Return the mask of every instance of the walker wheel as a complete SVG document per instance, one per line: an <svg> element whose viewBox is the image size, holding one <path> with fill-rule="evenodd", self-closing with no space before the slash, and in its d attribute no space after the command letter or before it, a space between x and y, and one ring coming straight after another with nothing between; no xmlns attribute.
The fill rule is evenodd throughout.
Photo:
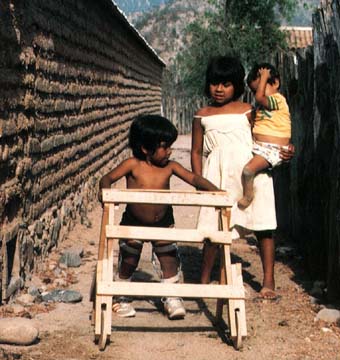
<svg viewBox="0 0 340 360"><path fill-rule="evenodd" d="M233 337L233 343L234 347L236 350L240 350L242 348L242 344L241 325L241 313L239 309L235 309L235 314L236 330L237 334L236 337Z"/></svg>
<svg viewBox="0 0 340 360"><path fill-rule="evenodd" d="M101 331L98 342L99 346L99 350L101 351L105 350L106 345L108 338L107 334L105 332L105 310L102 309L101 312ZM106 315L107 317L107 314Z"/></svg>

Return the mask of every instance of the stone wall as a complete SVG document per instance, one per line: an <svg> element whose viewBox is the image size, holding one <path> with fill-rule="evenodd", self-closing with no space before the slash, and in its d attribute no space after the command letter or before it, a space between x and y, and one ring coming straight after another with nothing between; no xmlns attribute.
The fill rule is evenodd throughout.
<svg viewBox="0 0 340 360"><path fill-rule="evenodd" d="M159 114L161 110L161 80L164 64L110 0L1 0L0 5L0 201L1 277L2 301L10 295L7 289L10 281L22 284L39 259L45 256L61 239L78 218L84 223L88 222L86 214L97 194L97 179L118 161L127 156L127 136L130 123L135 116L145 113Z"/></svg>
<svg viewBox="0 0 340 360"><path fill-rule="evenodd" d="M314 47L281 55L278 61L283 77L283 91L287 95L292 115L293 127L293 142L296 147L296 156L291 164L289 173L281 173L276 192L279 209L278 216L279 222L289 236L296 241L303 253L306 261L306 267L314 279L324 280L327 284L327 295L329 300L340 299L340 153L340 83L340 4L338 0L328 0L321 3L321 7L313 17L314 39Z"/></svg>

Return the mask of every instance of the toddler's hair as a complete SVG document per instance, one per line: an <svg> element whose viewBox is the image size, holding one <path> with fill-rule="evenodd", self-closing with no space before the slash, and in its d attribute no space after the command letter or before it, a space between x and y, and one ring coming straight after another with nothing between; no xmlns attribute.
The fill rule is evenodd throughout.
<svg viewBox="0 0 340 360"><path fill-rule="evenodd" d="M142 147L153 154L163 141L167 146L171 146L177 138L178 134L176 127L166 118L158 115L143 115L136 118L132 123L129 134L129 145L135 157L141 160L145 160L146 156L142 150Z"/></svg>
<svg viewBox="0 0 340 360"><path fill-rule="evenodd" d="M279 84L281 82L280 77L280 75L278 71L272 64L268 63L263 63L257 64L256 62L252 68L249 73L247 77L247 82L248 86L255 80L260 77L259 76L259 70L262 68L266 68L270 70L270 78L268 79L268 83L272 85L273 84L275 83L275 79L279 81Z"/></svg>
<svg viewBox="0 0 340 360"><path fill-rule="evenodd" d="M245 75L245 71L243 66L238 58L234 56L218 56L211 58L208 64L206 72L206 79L204 92L207 97L211 97L209 86L210 88L210 84L214 84L214 85L222 83L231 82L234 87L234 93L233 100L238 99L244 92L244 88L245 86L244 81Z"/></svg>

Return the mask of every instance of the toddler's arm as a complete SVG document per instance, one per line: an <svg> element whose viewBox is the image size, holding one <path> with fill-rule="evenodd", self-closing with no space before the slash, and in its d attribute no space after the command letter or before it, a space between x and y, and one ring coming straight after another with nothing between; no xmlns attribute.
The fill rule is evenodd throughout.
<svg viewBox="0 0 340 360"><path fill-rule="evenodd" d="M102 199L102 189L111 187L111 184L117 181L124 176L125 176L131 172L133 168L135 163L135 159L134 158L130 158L124 161L111 171L102 177L99 183L99 186L98 199L101 203Z"/></svg>
<svg viewBox="0 0 340 360"><path fill-rule="evenodd" d="M260 79L258 87L256 91L255 98L256 102L268 109L270 109L270 105L268 101L268 97L265 94L265 93L267 82L271 75L270 74L270 70L266 68L262 68L259 70L260 78Z"/></svg>
<svg viewBox="0 0 340 360"><path fill-rule="evenodd" d="M172 170L174 174L186 182L190 184L200 190L215 191L221 191L221 190L208 180L205 178L186 169L181 165L175 161L171 161Z"/></svg>

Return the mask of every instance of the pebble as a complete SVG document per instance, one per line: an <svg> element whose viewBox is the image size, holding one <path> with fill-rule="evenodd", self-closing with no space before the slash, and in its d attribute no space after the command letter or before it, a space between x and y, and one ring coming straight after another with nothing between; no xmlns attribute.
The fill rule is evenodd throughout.
<svg viewBox="0 0 340 360"><path fill-rule="evenodd" d="M68 252L77 254L81 257L83 257L84 253L84 251L83 247L79 246L75 246L73 247L66 252Z"/></svg>
<svg viewBox="0 0 340 360"><path fill-rule="evenodd" d="M324 308L319 311L314 320L316 321L321 320L331 323L334 323L340 320L340 311L335 309L332 309Z"/></svg>
<svg viewBox="0 0 340 360"><path fill-rule="evenodd" d="M19 304L12 304L11 306L10 304L10 309L13 311L10 311L17 315L18 314L24 312L25 310L24 306L23 306Z"/></svg>
<svg viewBox="0 0 340 360"><path fill-rule="evenodd" d="M35 342L39 335L39 331L30 319L22 318L4 318L0 320L0 343L8 344L25 345L29 345Z"/></svg>
<svg viewBox="0 0 340 360"><path fill-rule="evenodd" d="M82 301L82 296L79 292L71 290L65 290L57 289L50 292L42 294L42 300L48 302L56 302L73 303Z"/></svg>
<svg viewBox="0 0 340 360"><path fill-rule="evenodd" d="M16 298L16 302L23 305L28 304L33 304L36 297L29 294L22 294Z"/></svg>
<svg viewBox="0 0 340 360"><path fill-rule="evenodd" d="M78 252L66 251L61 257L59 261L60 264L64 264L68 267L79 267L81 264L81 257Z"/></svg>
<svg viewBox="0 0 340 360"><path fill-rule="evenodd" d="M33 296L39 296L40 294L39 288L37 286L33 285L31 285L28 289L28 294L32 295Z"/></svg>

